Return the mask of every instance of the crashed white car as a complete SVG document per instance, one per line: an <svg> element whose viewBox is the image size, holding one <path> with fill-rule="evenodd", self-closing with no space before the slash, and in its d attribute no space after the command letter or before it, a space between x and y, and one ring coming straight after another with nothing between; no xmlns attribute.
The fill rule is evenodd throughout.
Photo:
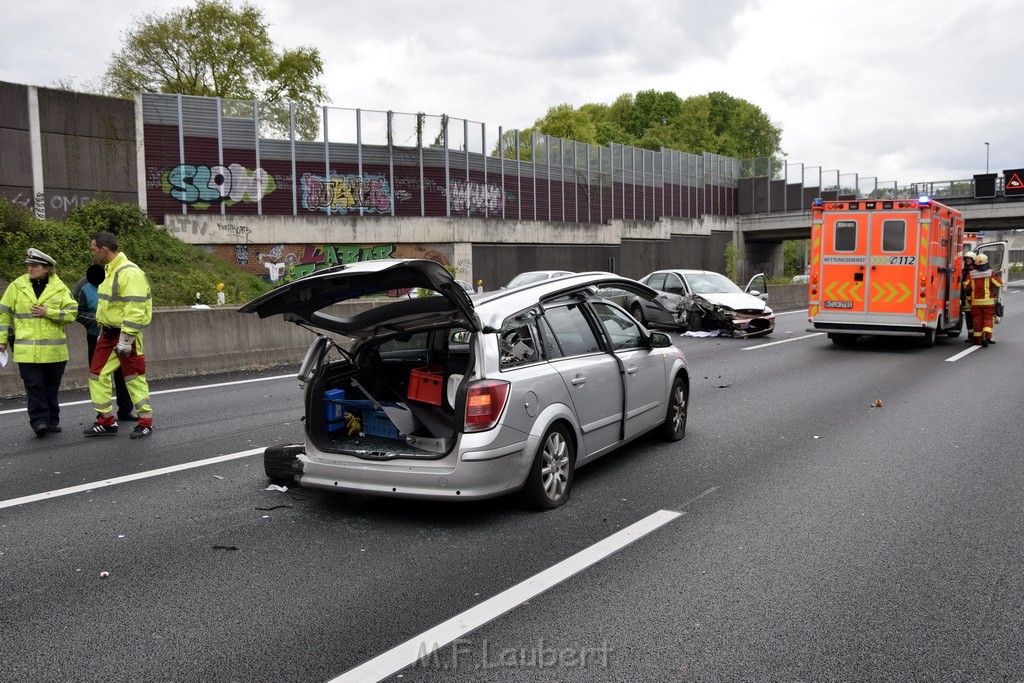
<svg viewBox="0 0 1024 683"><path fill-rule="evenodd" d="M690 382L685 357L665 333L648 331L618 305L601 295L603 289L655 294L638 282L607 273L573 274L520 287L469 296L444 266L429 260L379 260L327 269L283 285L243 306L240 311L265 317L279 315L317 334L298 372L304 390L305 444L268 448L263 456L266 474L273 480L333 491L440 500L473 500L518 492L527 508L550 509L567 501L576 469L651 431L672 442L685 435ZM408 288L430 290L440 295L376 301L356 313L341 313L331 305L369 295Z"/></svg>
<svg viewBox="0 0 1024 683"><path fill-rule="evenodd" d="M680 269L658 270L641 278L640 282L659 292L658 298L659 308L671 312L672 322L686 325L688 331L717 331L728 336L741 337L766 336L775 330L775 314L767 304L766 280L764 274L755 275L749 282L746 289L742 289L726 276L713 271ZM641 322L666 323L654 317L658 311L637 297L625 304Z"/></svg>

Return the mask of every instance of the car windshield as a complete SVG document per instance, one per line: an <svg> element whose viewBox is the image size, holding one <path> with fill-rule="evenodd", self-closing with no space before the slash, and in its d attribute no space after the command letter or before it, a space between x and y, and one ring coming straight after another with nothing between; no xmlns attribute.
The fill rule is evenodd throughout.
<svg viewBox="0 0 1024 683"><path fill-rule="evenodd" d="M696 293L742 293L743 291L739 286L722 274L710 272L696 273L686 274L685 277L692 291Z"/></svg>

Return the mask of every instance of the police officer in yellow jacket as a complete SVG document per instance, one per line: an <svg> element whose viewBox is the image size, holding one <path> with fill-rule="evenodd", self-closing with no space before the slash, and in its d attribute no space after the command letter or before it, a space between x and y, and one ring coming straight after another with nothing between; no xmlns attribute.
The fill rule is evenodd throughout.
<svg viewBox="0 0 1024 683"><path fill-rule="evenodd" d="M96 422L84 432L85 436L116 435L118 428L111 397L111 377L119 366L122 370L126 386L139 420L131 434L132 439L151 436L153 428L152 409L149 403L149 390L145 375L145 363L142 331L152 320L152 293L144 272L119 251L117 237L110 232L100 232L91 239L91 250L96 261L105 266L105 278L98 288L98 301L96 319L100 326L100 333L90 365L89 390L92 403L97 415Z"/></svg>
<svg viewBox="0 0 1024 683"><path fill-rule="evenodd" d="M38 249L29 248L25 262L28 272L13 281L0 299L0 354L8 350L9 333L13 331L14 343L12 357L17 364L25 386L27 408L31 427L39 438L50 432L60 432L59 388L69 355L64 327L76 319L77 305L69 289L54 272L55 260Z"/></svg>

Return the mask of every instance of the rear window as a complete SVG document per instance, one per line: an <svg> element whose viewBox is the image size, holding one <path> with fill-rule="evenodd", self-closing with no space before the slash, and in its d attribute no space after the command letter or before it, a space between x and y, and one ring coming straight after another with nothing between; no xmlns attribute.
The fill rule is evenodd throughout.
<svg viewBox="0 0 1024 683"><path fill-rule="evenodd" d="M906 248L906 223L902 220L886 220L883 222L882 235L882 250L888 252L903 252Z"/></svg>
<svg viewBox="0 0 1024 683"><path fill-rule="evenodd" d="M857 223L854 221L847 221L841 220L834 223L834 250L842 252L851 252L856 250L857 244Z"/></svg>

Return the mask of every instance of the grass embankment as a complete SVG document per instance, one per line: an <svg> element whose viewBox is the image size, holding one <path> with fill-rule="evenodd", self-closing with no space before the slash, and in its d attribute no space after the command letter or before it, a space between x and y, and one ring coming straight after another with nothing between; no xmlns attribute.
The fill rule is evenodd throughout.
<svg viewBox="0 0 1024 683"><path fill-rule="evenodd" d="M196 292L200 293L202 303L215 304L218 283L223 283L227 305L243 303L270 289L270 285L259 278L246 273L229 263L181 241L154 223L136 205L112 203L104 200L93 201L74 210L66 221L38 220L22 207L0 196L0 277L8 283L26 272L24 262L28 247L38 248L57 260L57 274L71 289L93 261L89 246L92 235L103 230L117 234L120 250L144 270L150 282L156 307L186 306L196 303Z"/></svg>

